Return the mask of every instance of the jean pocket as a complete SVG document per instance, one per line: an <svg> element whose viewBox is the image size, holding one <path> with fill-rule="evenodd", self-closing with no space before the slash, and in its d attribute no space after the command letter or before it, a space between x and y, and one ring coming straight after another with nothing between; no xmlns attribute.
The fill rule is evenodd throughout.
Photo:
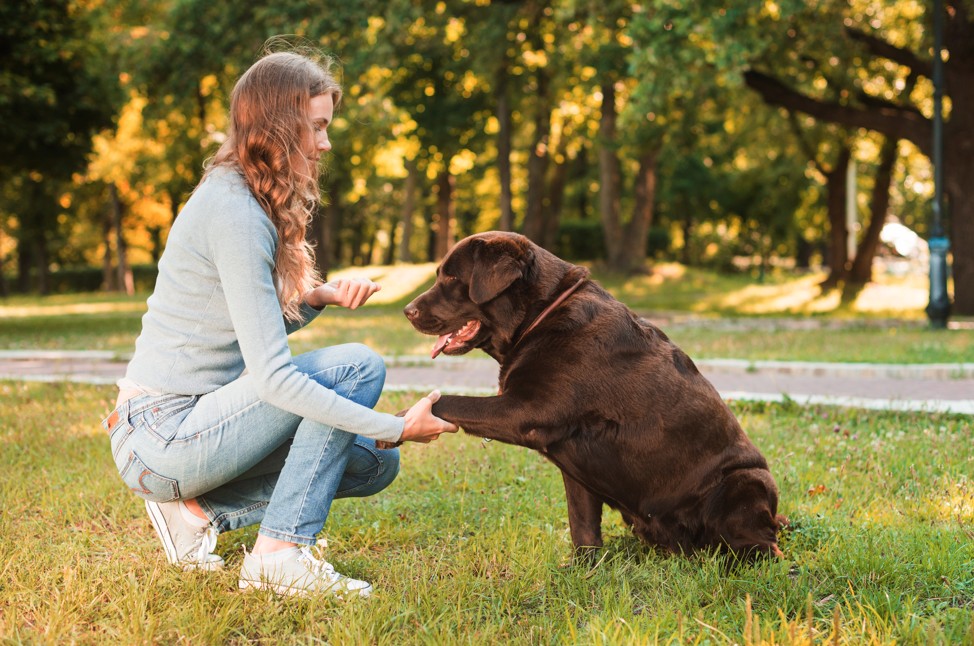
<svg viewBox="0 0 974 646"><path fill-rule="evenodd" d="M178 415L191 409L200 397L193 395L165 395L153 400L150 405L142 410L137 416L133 416L132 422L144 428L153 436L163 442L169 442L174 438L178 430L181 420Z"/></svg>
<svg viewBox="0 0 974 646"><path fill-rule="evenodd" d="M158 474L147 467L134 451L129 451L123 463L116 462L119 472L124 483L137 495L147 500L158 502L167 502L179 499L179 489L176 481Z"/></svg>

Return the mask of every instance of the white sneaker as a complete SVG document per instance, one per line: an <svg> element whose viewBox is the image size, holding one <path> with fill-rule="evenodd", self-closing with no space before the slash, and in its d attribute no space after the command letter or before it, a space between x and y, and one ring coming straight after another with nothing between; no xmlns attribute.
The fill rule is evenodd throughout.
<svg viewBox="0 0 974 646"><path fill-rule="evenodd" d="M341 598L348 596L368 597L372 591L372 586L367 582L353 579L338 573L330 563L314 558L308 546L286 549L266 554L254 555L246 551L238 584L240 589L267 589L281 595L298 596L314 593L329 593Z"/></svg>
<svg viewBox="0 0 974 646"><path fill-rule="evenodd" d="M213 571L224 568L224 560L218 555L211 553L217 543L217 531L212 525L194 526L183 518L178 501L163 503L146 501L145 505L153 526L162 542L165 554L169 562L180 567L185 571L198 570Z"/></svg>

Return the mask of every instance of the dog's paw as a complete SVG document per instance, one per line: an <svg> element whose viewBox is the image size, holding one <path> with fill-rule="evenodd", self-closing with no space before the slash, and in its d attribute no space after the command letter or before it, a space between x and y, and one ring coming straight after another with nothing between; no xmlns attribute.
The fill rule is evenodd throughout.
<svg viewBox="0 0 974 646"><path fill-rule="evenodd" d="M377 440L375 444L377 449L382 450L386 450L396 448L401 446L402 442L392 442Z"/></svg>

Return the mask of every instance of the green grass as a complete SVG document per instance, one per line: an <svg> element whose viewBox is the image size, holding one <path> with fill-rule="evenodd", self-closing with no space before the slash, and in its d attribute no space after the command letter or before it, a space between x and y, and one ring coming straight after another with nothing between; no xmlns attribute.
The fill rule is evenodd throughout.
<svg viewBox="0 0 974 646"><path fill-rule="evenodd" d="M401 477L384 493L371 499L336 501L327 528L327 557L346 573L371 580L377 592L370 601L341 603L325 599L283 599L235 590L242 555L237 545L253 543L253 528L222 535L217 549L228 561L228 570L218 574L182 573L168 567L140 502L118 479L99 420L110 408L114 389L96 386L0 382L0 643L110 643L555 644L724 644L728 643L967 644L974 640L974 451L969 417L913 413L882 413L786 404L733 403L735 413L769 460L781 491L781 510L795 525L781 540L787 560L737 568L706 555L684 558L660 554L636 542L614 512L606 512L604 558L595 566L566 566L570 552L564 497L558 471L534 452L461 435L403 448ZM379 407L398 411L418 394L385 395Z"/></svg>
<svg viewBox="0 0 974 646"><path fill-rule="evenodd" d="M967 321L961 329L931 330L923 317L924 291L922 279L890 279L869 286L858 298L843 300L838 290L823 294L816 284L823 276L772 274L761 284L745 275L723 275L671 265L660 265L652 275L625 279L596 272L595 277L621 301L657 322L692 358L778 359L883 363L947 363L974 362L974 325ZM100 294L76 294L41 298L17 297L0 302L0 348L9 349L109 350L124 356L132 353L145 308L145 294L129 297ZM340 273L370 275L384 286L367 306L355 312L332 308L306 328L291 337L294 353L343 342L360 340L386 356L427 355L432 341L414 331L401 312L403 306L430 283L434 265L426 265L361 268Z"/></svg>

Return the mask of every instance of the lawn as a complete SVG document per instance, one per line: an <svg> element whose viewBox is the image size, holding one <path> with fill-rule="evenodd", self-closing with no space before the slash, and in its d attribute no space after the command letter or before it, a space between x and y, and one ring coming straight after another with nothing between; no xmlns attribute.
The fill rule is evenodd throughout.
<svg viewBox="0 0 974 646"><path fill-rule="evenodd" d="M974 363L974 321L957 321L957 329L931 330L923 316L927 288L922 277L902 278L884 277L853 297L819 289L822 274L771 274L761 283L744 274L724 275L667 264L658 266L651 275L628 278L595 273L595 278L627 305L656 322L695 359L728 358L754 360L846 361L876 363ZM131 354L145 308L145 293L130 297L80 293L39 298L16 297L0 302L0 349L109 350L124 356ZM402 307L432 281L433 264L354 269L334 274L367 274L384 286L366 307L354 312L333 308L292 337L292 350L297 353L345 341L363 341L385 356L428 355L431 340L415 332L401 313Z"/></svg>
<svg viewBox="0 0 974 646"><path fill-rule="evenodd" d="M225 572L184 574L167 566L141 503L118 479L99 420L110 408L116 391L108 386L0 382L0 643L82 643L576 644L949 644L974 643L974 446L970 417L732 401L731 406L769 461L791 526L780 538L786 559L741 567L706 553L688 558L658 553L635 540L613 511L605 514L606 545L595 564L572 564L561 476L554 467L530 451L461 435L403 448L403 474L387 492L371 500L335 502L323 555L345 573L374 583L375 598L348 604L325 599L282 599L235 589L242 544L253 544L254 527L222 536L217 549L229 563ZM855 295L820 291L816 275L770 275L765 282L663 264L650 276L631 278L595 275L617 297L655 321L694 358L934 363L974 363L974 325L968 320L949 330L930 330L923 317L925 289L921 279L886 279ZM133 348L147 296L85 294L0 300L0 349L101 349L127 356ZM432 265L362 269L384 285L371 304L356 312L331 310L291 338L294 352L353 339L367 343L386 356L427 355L431 340L410 329L401 307L431 281ZM386 393L379 408L399 411L421 393Z"/></svg>
<svg viewBox="0 0 974 646"><path fill-rule="evenodd" d="M793 523L780 541L787 558L740 567L708 554L686 558L657 553L634 540L613 511L605 514L606 545L596 565L569 565L570 542L558 470L530 451L461 435L403 448L403 473L390 489L374 499L336 502L325 533L329 544L323 554L345 573L370 580L377 589L373 599L344 603L323 599L278 599L261 592L236 591L242 544L252 544L253 528L221 536L217 551L227 559L228 569L218 574L183 574L167 566L140 501L120 483L111 461L108 440L96 422L111 407L112 387L0 382L0 547L0 640L4 643L107 643L558 644L811 644L957 644L974 642L974 451L969 418L937 414L864 412L850 409L736 402L732 408L768 459L781 491L781 510ZM379 407L397 411L417 395L385 395Z"/></svg>

